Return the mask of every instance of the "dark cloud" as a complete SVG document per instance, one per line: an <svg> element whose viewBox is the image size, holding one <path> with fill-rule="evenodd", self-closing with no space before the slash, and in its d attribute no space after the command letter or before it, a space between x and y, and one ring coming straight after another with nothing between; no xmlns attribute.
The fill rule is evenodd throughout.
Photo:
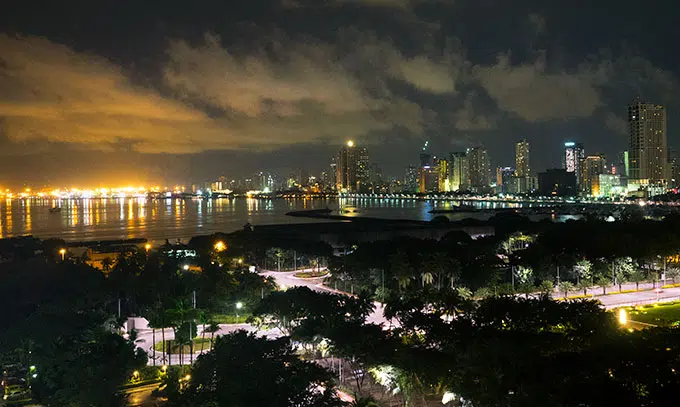
<svg viewBox="0 0 680 407"><path fill-rule="evenodd" d="M291 167L288 157L314 157L294 162L314 170L327 166L323 159L349 137L369 144L373 155L389 174L401 175L404 166L417 161L417 148L427 138L442 152L475 144L487 145L496 165L512 164L512 143L527 136L536 146L534 169L558 164L558 158L549 154L551 143L559 145L564 138L577 138L612 155L625 146L625 106L635 95L669 105L671 140L677 126L678 64L670 52L660 53L661 43L650 43L646 34L631 33L662 30L669 23L662 18L654 26L632 30L620 23L631 15L625 2L611 2L621 13L605 13L605 6L582 4L580 19L566 2L504 1L349 0L254 0L246 2L170 3L161 8L136 5L134 13L124 2L116 9L95 4L80 9L50 8L50 20L25 10L11 10L0 19L8 27L0 37L0 116L5 156L26 152L45 161L56 150L72 159L92 149L130 164L161 162L171 156L189 179L206 176L215 170L199 157L220 157L235 165L219 171L244 174L258 169ZM146 165L154 176L176 177L172 166ZM38 169L22 170L30 177ZM618 142L602 143L613 135Z"/></svg>

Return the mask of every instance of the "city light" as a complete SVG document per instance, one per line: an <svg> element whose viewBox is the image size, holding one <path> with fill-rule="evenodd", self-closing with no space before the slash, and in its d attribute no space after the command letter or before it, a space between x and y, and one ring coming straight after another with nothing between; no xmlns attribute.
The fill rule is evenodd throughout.
<svg viewBox="0 0 680 407"><path fill-rule="evenodd" d="M354 146L354 142L351 140L350 139L347 143L348 148L349 147L353 147Z"/></svg>
<svg viewBox="0 0 680 407"><path fill-rule="evenodd" d="M190 267L188 264L186 264L183 266L183 270L188 271Z"/></svg>
<svg viewBox="0 0 680 407"><path fill-rule="evenodd" d="M66 260L65 259L66 249L63 248L59 250L59 253L61 256L62 261Z"/></svg>
<svg viewBox="0 0 680 407"><path fill-rule="evenodd" d="M215 243L214 247L215 251L220 252L224 251L226 249L226 245L223 241L219 241Z"/></svg>
<svg viewBox="0 0 680 407"><path fill-rule="evenodd" d="M238 309L242 309L243 305L243 303L241 302L237 302L236 304L236 308Z"/></svg>
<svg viewBox="0 0 680 407"><path fill-rule="evenodd" d="M626 325L628 321L628 318L626 310L624 308L620 308L618 312L618 321L621 326Z"/></svg>
<svg viewBox="0 0 680 407"><path fill-rule="evenodd" d="M152 247L150 243L146 243L144 247L147 252L150 251L151 247Z"/></svg>

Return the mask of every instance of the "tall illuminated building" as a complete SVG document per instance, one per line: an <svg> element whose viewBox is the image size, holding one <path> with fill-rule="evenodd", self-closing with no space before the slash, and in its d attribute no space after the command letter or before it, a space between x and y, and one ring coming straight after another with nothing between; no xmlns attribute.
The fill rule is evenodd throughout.
<svg viewBox="0 0 680 407"><path fill-rule="evenodd" d="M418 191L418 168L415 166L409 166L406 171L404 181L404 186L405 192L413 193Z"/></svg>
<svg viewBox="0 0 680 407"><path fill-rule="evenodd" d="M667 129L666 112L664 106L638 102L629 106L628 111L629 133L629 176L632 182L641 185L651 184L655 185L666 184L669 177L667 142Z"/></svg>
<svg viewBox="0 0 680 407"><path fill-rule="evenodd" d="M583 168L585 157L585 152L582 144L569 141L564 143L565 150L564 155L563 167L566 171L575 175L577 189L582 189L583 181L582 179L583 175Z"/></svg>
<svg viewBox="0 0 680 407"><path fill-rule="evenodd" d="M490 164L487 150L478 147L467 149L468 168L470 184L470 188L473 192L480 193L488 193L490 186Z"/></svg>
<svg viewBox="0 0 680 407"><path fill-rule="evenodd" d="M370 165L369 160L368 149L365 147L355 147L357 151L357 166L356 170L357 174L357 192L368 192L369 188L370 180Z"/></svg>
<svg viewBox="0 0 680 407"><path fill-rule="evenodd" d="M359 149L355 146L354 142L350 140L346 144L340 151L336 163L336 190L339 192L357 192L359 187L358 176Z"/></svg>
<svg viewBox="0 0 680 407"><path fill-rule="evenodd" d="M449 186L451 191L465 191L469 189L469 171L468 158L465 152L454 152L449 154Z"/></svg>
<svg viewBox="0 0 680 407"><path fill-rule="evenodd" d="M450 181L448 176L449 170L449 162L445 159L435 159L435 167L437 178L437 192L446 192L450 191Z"/></svg>
<svg viewBox="0 0 680 407"><path fill-rule="evenodd" d="M605 160L604 155L595 155L586 157L583 168L583 173L582 177L583 181L583 186L582 190L586 195L595 197L600 195L600 175L605 173Z"/></svg>
<svg viewBox="0 0 680 407"><path fill-rule="evenodd" d="M515 175L518 177L526 177L530 176L530 166L529 162L530 152L529 144L527 140L522 140L516 144L516 155L515 159L516 163L515 170Z"/></svg>

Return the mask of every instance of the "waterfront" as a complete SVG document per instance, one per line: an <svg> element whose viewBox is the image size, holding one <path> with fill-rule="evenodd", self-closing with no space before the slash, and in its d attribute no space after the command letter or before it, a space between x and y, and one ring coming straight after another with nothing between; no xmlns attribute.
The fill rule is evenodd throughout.
<svg viewBox="0 0 680 407"><path fill-rule="evenodd" d="M211 200L195 199L167 199L153 200L141 198L82 199L59 200L37 199L0 200L0 238L27 235L43 238L58 237L68 241L143 238L154 240L185 238L218 232L230 232L241 228L247 223L254 225L317 222L321 220L286 216L291 211L331 208L334 214L355 217L375 217L395 219L430 220L437 215L428 212L433 209L445 208L459 204L446 201L428 201L408 199L381 199L377 198L273 199L229 198ZM465 202L479 209L518 207L529 204L507 203ZM493 212L477 213L454 213L445 215L452 220L458 220L468 217L487 219ZM53 207L62 208L57 212L50 212Z"/></svg>

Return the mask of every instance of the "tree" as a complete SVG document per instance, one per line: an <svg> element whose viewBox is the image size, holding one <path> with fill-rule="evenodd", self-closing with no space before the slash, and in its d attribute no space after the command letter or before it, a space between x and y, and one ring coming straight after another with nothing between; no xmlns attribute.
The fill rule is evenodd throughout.
<svg viewBox="0 0 680 407"><path fill-rule="evenodd" d="M189 386L176 400L169 400L177 405L194 406L218 405L222 407L263 406L333 407L345 405L337 398L332 375L317 364L301 360L296 354L288 338L269 340L241 331L217 338L214 350L199 356L193 369Z"/></svg>
<svg viewBox="0 0 680 407"><path fill-rule="evenodd" d="M631 277L635 272L635 267L632 258L628 257L618 257L613 261L614 271L614 276L619 287L619 291L621 291L623 282L626 281L630 281Z"/></svg>
<svg viewBox="0 0 680 407"><path fill-rule="evenodd" d="M213 320L209 319L211 320L208 320L208 325L205 329L206 332L210 333L210 350L212 350L214 345L214 340L215 336L214 336L220 329L220 327L218 323Z"/></svg>
<svg viewBox="0 0 680 407"><path fill-rule="evenodd" d="M397 281L400 290L405 290L410 285L414 272L405 253L398 251L389 257L389 264L391 273Z"/></svg>
<svg viewBox="0 0 680 407"><path fill-rule="evenodd" d="M639 289L639 283L643 281L645 281L646 277L644 273L638 268L640 267L635 267L633 271L629 274L629 281L634 282L636 285L636 291L640 290Z"/></svg>
<svg viewBox="0 0 680 407"><path fill-rule="evenodd" d="M577 278L577 286L583 281L587 284L592 282L592 263L586 259L582 259L575 264L573 268L575 274Z"/></svg>
<svg viewBox="0 0 680 407"><path fill-rule="evenodd" d="M600 274L597 278L595 283L601 287L602 287L603 293L603 295L606 294L606 287L611 286L612 282L608 275Z"/></svg>
<svg viewBox="0 0 680 407"><path fill-rule="evenodd" d="M565 299L569 296L568 295L569 292L574 290L574 284L568 281L563 281L559 283L558 288L560 291L564 293L564 297Z"/></svg>

